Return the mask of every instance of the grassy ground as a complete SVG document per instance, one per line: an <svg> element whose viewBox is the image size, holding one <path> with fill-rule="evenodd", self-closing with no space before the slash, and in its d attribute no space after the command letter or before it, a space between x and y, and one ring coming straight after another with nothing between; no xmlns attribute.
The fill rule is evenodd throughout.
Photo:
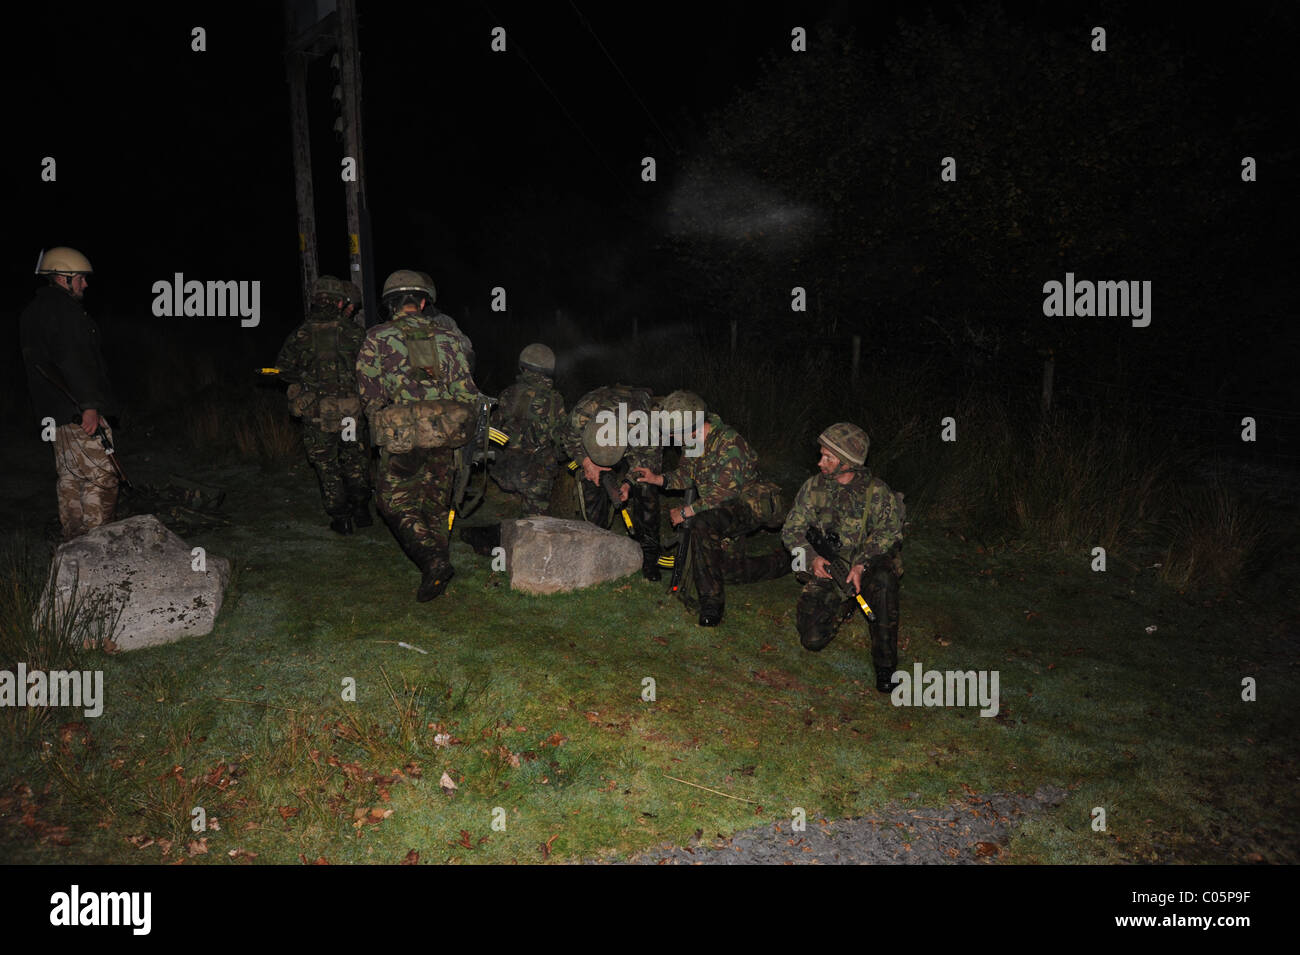
<svg viewBox="0 0 1300 955"><path fill-rule="evenodd" d="M522 596L458 540L452 548L457 575L445 597L425 606L412 599L419 576L381 524L343 540L326 529L310 471L225 463L191 476L227 487L229 525L191 540L236 563L235 578L214 633L171 646L118 655L82 654L81 667L104 669L107 702L98 720L59 710L29 732L8 724L0 764L0 859L18 862L399 862L531 862L619 857L662 842L725 834L805 809L809 818L864 814L907 795L935 805L970 792L1028 791L1048 782L1073 791L1063 807L1022 827L1002 859L1018 863L1299 861L1295 747L1296 618L1216 593L1181 596L1157 577L1154 555L1111 551L1107 573L1092 572L1090 554L1013 544L993 550L919 514L906 544L900 665L1000 671L1001 708L997 718L980 718L974 708L897 708L875 691L865 624L855 623L820 655L800 649L792 620L798 586L791 578L729 590L725 623L706 631L658 585L633 578L580 593L542 598ZM1241 701L1244 677L1258 681L1258 702ZM1105 832L1092 828L1093 806L1105 809ZM193 831L194 808L206 813L206 831ZM355 702L343 699L347 680L355 680ZM494 498L475 523L503 504Z"/></svg>

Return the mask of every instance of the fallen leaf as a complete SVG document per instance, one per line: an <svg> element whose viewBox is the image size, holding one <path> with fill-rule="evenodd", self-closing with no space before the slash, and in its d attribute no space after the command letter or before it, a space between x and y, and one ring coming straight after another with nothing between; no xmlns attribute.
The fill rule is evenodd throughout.
<svg viewBox="0 0 1300 955"><path fill-rule="evenodd" d="M977 842L975 848L977 857L995 857L1000 855L1001 850L997 844L988 842Z"/></svg>
<svg viewBox="0 0 1300 955"><path fill-rule="evenodd" d="M411 849L399 864L400 865L419 865L420 855L416 849Z"/></svg>
<svg viewBox="0 0 1300 955"><path fill-rule="evenodd" d="M187 852L190 857L208 853L207 840L207 836L200 839L190 841L187 845Z"/></svg>
<svg viewBox="0 0 1300 955"><path fill-rule="evenodd" d="M449 795L458 788L447 772L444 772L441 776L439 784L443 791Z"/></svg>

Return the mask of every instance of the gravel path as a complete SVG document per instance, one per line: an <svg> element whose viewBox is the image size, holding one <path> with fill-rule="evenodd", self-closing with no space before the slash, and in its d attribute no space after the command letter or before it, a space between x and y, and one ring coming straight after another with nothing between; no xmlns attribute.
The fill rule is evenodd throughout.
<svg viewBox="0 0 1300 955"><path fill-rule="evenodd" d="M1029 796L1013 794L976 795L946 808L905 808L892 804L874 816L832 821L809 818L804 832L794 832L789 819L737 833L729 838L686 846L662 846L629 859L630 864L746 865L761 864L985 864L997 861L1014 830L1027 816L1048 811L1061 804L1069 794L1064 790L1046 784Z"/></svg>

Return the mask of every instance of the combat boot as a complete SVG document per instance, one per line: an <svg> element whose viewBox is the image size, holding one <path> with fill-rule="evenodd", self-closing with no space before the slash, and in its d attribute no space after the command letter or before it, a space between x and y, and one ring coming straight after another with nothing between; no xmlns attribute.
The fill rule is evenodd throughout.
<svg viewBox="0 0 1300 955"><path fill-rule="evenodd" d="M346 509L338 510L326 511L331 518L330 529L341 535L348 535L353 533L353 525L350 511Z"/></svg>
<svg viewBox="0 0 1300 955"><path fill-rule="evenodd" d="M372 526L373 522L369 506L369 493L362 497L358 497L350 500L350 507L352 523L357 528L363 528Z"/></svg>
<svg viewBox="0 0 1300 955"><path fill-rule="evenodd" d="M699 627L715 627L721 622L724 611L724 604L716 598L701 596L700 601L700 608L698 620Z"/></svg>
<svg viewBox="0 0 1300 955"><path fill-rule="evenodd" d="M448 562L436 559L429 559L421 565L422 577L416 596L418 602L428 602L441 595L454 575L454 570Z"/></svg>

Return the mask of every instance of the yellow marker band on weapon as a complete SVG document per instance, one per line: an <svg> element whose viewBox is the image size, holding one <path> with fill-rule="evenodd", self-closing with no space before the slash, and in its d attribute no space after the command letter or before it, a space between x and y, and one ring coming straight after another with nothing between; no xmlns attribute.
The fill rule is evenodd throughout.
<svg viewBox="0 0 1300 955"><path fill-rule="evenodd" d="M670 568L675 566L675 555L662 555L657 560L658 566Z"/></svg>
<svg viewBox="0 0 1300 955"><path fill-rule="evenodd" d="M571 471L576 471L579 467L578 463L574 461L569 461L566 467Z"/></svg>
<svg viewBox="0 0 1300 955"><path fill-rule="evenodd" d="M629 514L627 512L625 508L621 513L625 524L628 530L631 531L633 530L633 524Z"/></svg>
<svg viewBox="0 0 1300 955"><path fill-rule="evenodd" d="M873 612L861 594L856 594L855 598L863 612L869 620L874 618L874 614Z"/></svg>
<svg viewBox="0 0 1300 955"><path fill-rule="evenodd" d="M448 531L450 532L454 523L456 513L454 509L449 511L448 522Z"/></svg>
<svg viewBox="0 0 1300 955"><path fill-rule="evenodd" d="M279 375L281 372L280 368L272 367L257 368L255 372L262 375Z"/></svg>
<svg viewBox="0 0 1300 955"><path fill-rule="evenodd" d="M504 446L508 443L509 439L508 435L496 428L489 428L489 440L499 445Z"/></svg>

